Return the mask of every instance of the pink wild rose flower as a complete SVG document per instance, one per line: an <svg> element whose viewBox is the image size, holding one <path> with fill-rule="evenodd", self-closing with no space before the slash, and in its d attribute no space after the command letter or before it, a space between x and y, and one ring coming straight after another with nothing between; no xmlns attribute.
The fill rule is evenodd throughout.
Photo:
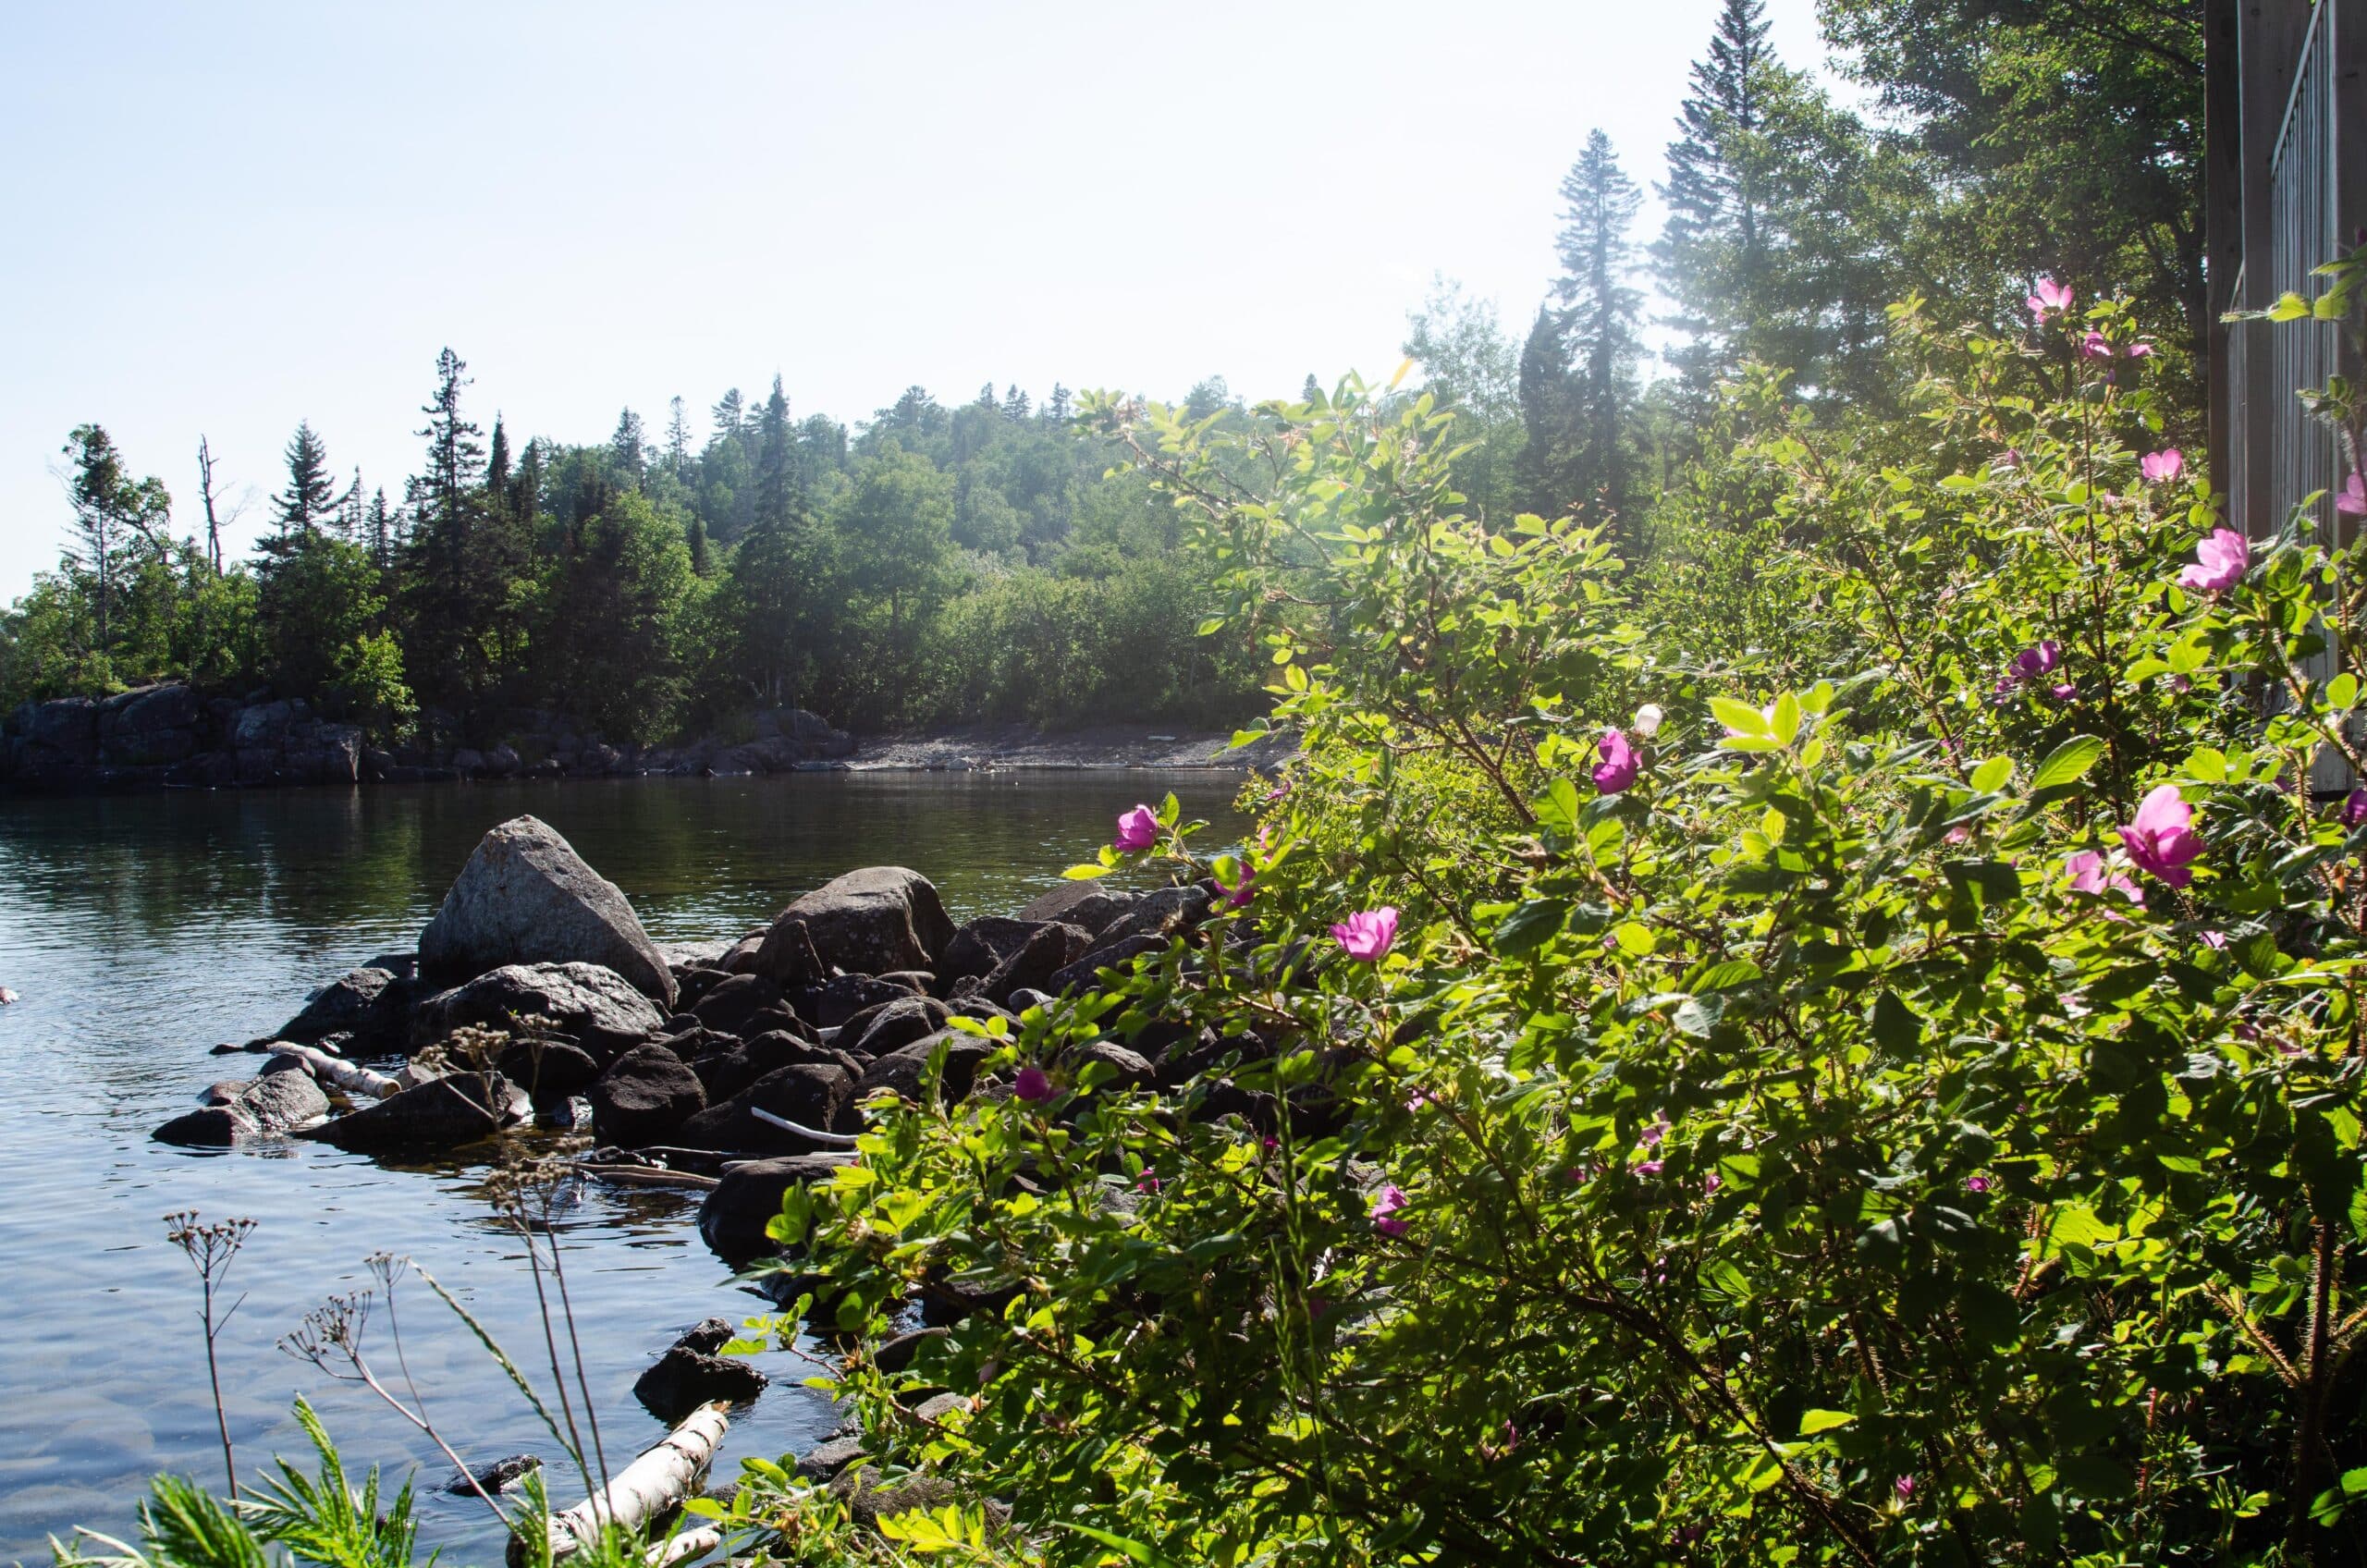
<svg viewBox="0 0 2367 1568"><path fill-rule="evenodd" d="M2044 321L2055 312L2068 309L2074 300L2073 291L2067 287L2060 284L2051 276L2042 276L2036 283L2032 293L2028 297L2027 304L2038 320Z"/></svg>
<svg viewBox="0 0 2367 1568"><path fill-rule="evenodd" d="M1410 1201L1408 1195L1393 1183L1382 1187L1373 1202L1369 1216L1374 1228L1384 1234L1393 1237L1403 1237L1407 1231L1407 1222L1396 1217L1399 1211L1408 1207Z"/></svg>
<svg viewBox="0 0 2367 1568"><path fill-rule="evenodd" d="M2199 857L2204 847L2202 839L2191 829L2192 808L2184 802L2177 786L2165 783L2152 790L2141 802L2133 821L2117 828L2123 843L2136 865L2174 888L2185 888L2191 879L2190 863Z"/></svg>
<svg viewBox="0 0 2367 1568"><path fill-rule="evenodd" d="M2100 330L2091 329L2085 334L2081 343L2081 352L2084 357L2093 359L2110 359L2113 355L2113 350L2107 339Z"/></svg>
<svg viewBox="0 0 2367 1568"><path fill-rule="evenodd" d="M2346 798L2342 808L2341 820L2346 827L2354 828L2367 822L2367 787L2353 788Z"/></svg>
<svg viewBox="0 0 2367 1568"><path fill-rule="evenodd" d="M1620 793L1633 785L1638 775L1640 765L1639 757L1623 731L1617 729L1606 729L1598 745L1600 760L1590 775L1599 793L1609 795Z"/></svg>
<svg viewBox="0 0 2367 1568"><path fill-rule="evenodd" d="M1150 849L1159 840L1159 827L1156 814L1147 804L1139 804L1120 815L1113 847L1122 852L1136 852Z"/></svg>
<svg viewBox="0 0 2367 1568"><path fill-rule="evenodd" d="M2182 452L2177 448L2168 448L2159 452L2148 454L2140 459L2140 468L2142 478L2150 483L2167 483L2177 481L2183 470Z"/></svg>
<svg viewBox="0 0 2367 1568"><path fill-rule="evenodd" d="M2343 488L2336 494L2335 507L2337 513L2357 516L2367 516L2367 473L2353 472Z"/></svg>
<svg viewBox="0 0 2367 1568"><path fill-rule="evenodd" d="M2134 880L2123 874L2110 869L2103 856L2093 851L2083 851L2067 857L2064 867L2075 890L2100 896L2109 891L2120 894L2135 904L2143 904L2143 894Z"/></svg>
<svg viewBox="0 0 2367 1568"><path fill-rule="evenodd" d="M1017 1098L1029 1103L1039 1103L1050 1098L1053 1086L1049 1076L1040 1066L1031 1064L1021 1069L1014 1078L1013 1092Z"/></svg>
<svg viewBox="0 0 2367 1568"><path fill-rule="evenodd" d="M1384 906L1376 910L1357 912L1331 927L1331 933L1351 959L1362 962L1377 962L1391 950L1397 930L1399 913L1394 906Z"/></svg>
<svg viewBox="0 0 2367 1568"><path fill-rule="evenodd" d="M2233 586L2242 579L2250 566L2249 540L2229 528L2216 528L2197 547L2198 562L2182 569L2177 581L2181 588L2218 593Z"/></svg>

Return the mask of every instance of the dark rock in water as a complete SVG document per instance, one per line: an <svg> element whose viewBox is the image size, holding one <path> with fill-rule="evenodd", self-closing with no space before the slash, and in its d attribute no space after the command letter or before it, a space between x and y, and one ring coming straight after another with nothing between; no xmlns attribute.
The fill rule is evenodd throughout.
<svg viewBox="0 0 2367 1568"><path fill-rule="evenodd" d="M792 998L797 1011L813 1023L823 1029L840 1027L857 1014L878 1004L914 994L906 987L865 975L837 975L822 985L795 993Z"/></svg>
<svg viewBox="0 0 2367 1568"><path fill-rule="evenodd" d="M721 1319L708 1319L681 1337L636 1382L633 1392L653 1415L671 1426L701 1404L715 1400L742 1403L755 1399L769 1383L765 1374L745 1362L714 1354L734 1335L730 1325Z"/></svg>
<svg viewBox="0 0 2367 1568"><path fill-rule="evenodd" d="M418 978L418 964L416 952L390 952L374 957L360 967L384 970L399 980L413 980Z"/></svg>
<svg viewBox="0 0 2367 1568"><path fill-rule="evenodd" d="M752 950L745 941L727 955L726 966L738 972L759 975L785 987L819 983L830 971L816 949L808 925L801 919L783 917L766 932Z"/></svg>
<svg viewBox="0 0 2367 1568"><path fill-rule="evenodd" d="M524 1096L497 1073L465 1072L436 1079L333 1120L308 1134L349 1151L365 1151L398 1148L453 1146L490 1136L524 1115Z"/></svg>
<svg viewBox="0 0 2367 1568"><path fill-rule="evenodd" d="M497 1062L499 1072L538 1101L569 1096L584 1091L599 1075L598 1062L581 1047L563 1041L529 1036L512 1041L501 1053Z"/></svg>
<svg viewBox="0 0 2367 1568"><path fill-rule="evenodd" d="M261 1132L254 1120L234 1102L229 1104L210 1106L174 1118L153 1131L153 1141L186 1147L227 1147L260 1137Z"/></svg>
<svg viewBox="0 0 2367 1568"><path fill-rule="evenodd" d="M1054 975L1084 955L1092 939L1082 927L1056 922L1039 926L984 980L980 993L999 1004L1006 1004L1012 992L1021 989L1045 989Z"/></svg>
<svg viewBox="0 0 2367 1568"><path fill-rule="evenodd" d="M782 991L777 983L757 974L729 975L707 991L690 1010L704 1026L728 1035L742 1035L749 1020L782 1002Z"/></svg>
<svg viewBox="0 0 2367 1568"><path fill-rule="evenodd" d="M587 962L507 965L423 1000L412 1013L411 1042L416 1047L433 1044L462 1025L510 1031L525 1020L540 1020L543 1031L569 1035L597 1060L605 1060L660 1029L665 1017L652 1002L615 972Z"/></svg>
<svg viewBox="0 0 2367 1568"><path fill-rule="evenodd" d="M944 1093L957 1100L970 1093L977 1063L991 1053L995 1047L975 1036L947 1031L915 1041L869 1063L858 1085L858 1099L889 1088L909 1099L919 1100L923 1077L931 1055L941 1045L948 1052L941 1083Z"/></svg>
<svg viewBox="0 0 2367 1568"><path fill-rule="evenodd" d="M334 1034L349 1034L364 1047L399 1047L407 1034L411 1003L415 999L415 985L383 968L366 967L352 970L314 995L300 1012L279 1029L276 1037L310 1045Z"/></svg>
<svg viewBox="0 0 2367 1568"><path fill-rule="evenodd" d="M964 1501L959 1488L948 1478L924 1471L907 1473L882 1484L873 1466L866 1464L841 1469L827 1489L844 1503L849 1517L861 1525L876 1529L880 1519L919 1509L931 1511ZM999 1523L1004 1513L1000 1504L987 1504L990 1519Z"/></svg>
<svg viewBox="0 0 2367 1568"><path fill-rule="evenodd" d="M802 923L821 964L852 974L875 974L907 969L936 970L938 959L952 937L953 927L932 884L917 873L901 867L871 867L851 872L792 902L774 923L775 934L788 923ZM758 972L782 980L760 957Z"/></svg>
<svg viewBox="0 0 2367 1568"><path fill-rule="evenodd" d="M1114 969L1122 974L1128 971L1135 959L1147 954L1165 952L1170 941L1164 935L1143 934L1098 946L1079 960L1050 975L1044 988L1057 994L1093 987L1102 969Z"/></svg>
<svg viewBox="0 0 2367 1568"><path fill-rule="evenodd" d="M828 1180L837 1168L852 1162L852 1153L840 1152L744 1162L724 1171L718 1185L707 1192L698 1218L701 1234L712 1250L728 1260L738 1261L755 1257L775 1249L766 1231L769 1220L779 1213L783 1196L790 1186Z"/></svg>
<svg viewBox="0 0 2367 1568"><path fill-rule="evenodd" d="M949 943L941 962L939 973L950 980L969 977L984 978L1021 948L1044 922L990 915L975 919L960 928Z"/></svg>
<svg viewBox="0 0 2367 1568"><path fill-rule="evenodd" d="M201 1103L208 1107L234 1105L253 1080L221 1080L208 1086L199 1096Z"/></svg>
<svg viewBox="0 0 2367 1568"><path fill-rule="evenodd" d="M533 1471L541 1468L543 1462L537 1456L521 1454L497 1461L474 1472L473 1478L457 1477L443 1488L448 1495L475 1496L479 1488L486 1494L497 1496Z"/></svg>
<svg viewBox="0 0 2367 1568"><path fill-rule="evenodd" d="M882 1003L849 1020L840 1036L840 1047L860 1059L875 1059L941 1029L950 1015L945 1004L927 997L909 996Z"/></svg>
<svg viewBox="0 0 2367 1568"><path fill-rule="evenodd" d="M668 1047L644 1043L619 1056L587 1092L593 1107L595 1134L602 1141L632 1147L666 1141L690 1118L705 1109L705 1094L696 1075Z"/></svg>
<svg viewBox="0 0 2367 1568"><path fill-rule="evenodd" d="M1083 927L1097 936L1134 907L1138 895L1110 891L1089 882L1073 882L1046 892L1020 910L1015 919L1027 923L1060 921Z"/></svg>
<svg viewBox="0 0 2367 1568"><path fill-rule="evenodd" d="M583 962L603 965L670 1009L674 996L673 974L620 891L592 870L557 831L531 815L518 817L487 831L422 936L418 953L423 975L450 986L508 965Z"/></svg>
<svg viewBox="0 0 2367 1568"><path fill-rule="evenodd" d="M759 931L743 937L730 948L719 962L718 967L730 974L754 973L756 962L768 932ZM812 966L817 975L819 972L818 960L814 960ZM810 940L806 946L810 951Z"/></svg>
<svg viewBox="0 0 2367 1568"><path fill-rule="evenodd" d="M774 1069L733 1097L687 1119L677 1136L689 1146L742 1151L761 1155L786 1155L812 1152L827 1146L761 1120L751 1112L758 1109L817 1131L837 1132L852 1131L849 1123L854 1080L844 1069L833 1064L800 1063Z"/></svg>
<svg viewBox="0 0 2367 1568"><path fill-rule="evenodd" d="M800 1476L812 1481L828 1481L858 1460L867 1458L868 1453L861 1437L833 1438L810 1450L797 1460L795 1470Z"/></svg>

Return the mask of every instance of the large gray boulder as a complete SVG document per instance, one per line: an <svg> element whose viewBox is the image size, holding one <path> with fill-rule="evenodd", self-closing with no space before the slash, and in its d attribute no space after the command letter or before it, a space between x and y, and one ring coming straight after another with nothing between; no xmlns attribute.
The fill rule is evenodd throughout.
<svg viewBox="0 0 2367 1568"><path fill-rule="evenodd" d="M411 1017L411 1043L418 1047L435 1044L463 1025L514 1033L535 1019L546 1031L568 1035L602 1061L659 1030L665 1017L650 1000L617 973L594 963L571 962L506 965L420 1001Z"/></svg>
<svg viewBox="0 0 2367 1568"><path fill-rule="evenodd" d="M528 1109L525 1096L497 1073L465 1072L431 1080L326 1122L309 1135L351 1152L411 1147L448 1147L484 1139L523 1118Z"/></svg>
<svg viewBox="0 0 2367 1568"><path fill-rule="evenodd" d="M917 873L902 867L870 867L849 873L792 902L775 922L776 932L799 923L821 964L862 975L909 970L934 970L938 960L955 933L933 884ZM797 976L771 973L761 961L756 971L782 985L797 984Z"/></svg>
<svg viewBox="0 0 2367 1568"><path fill-rule="evenodd" d="M482 839L421 937L419 956L423 976L450 986L510 963L580 962L604 965L671 1009L676 986L668 964L620 891L593 870L556 830L529 815L495 827Z"/></svg>

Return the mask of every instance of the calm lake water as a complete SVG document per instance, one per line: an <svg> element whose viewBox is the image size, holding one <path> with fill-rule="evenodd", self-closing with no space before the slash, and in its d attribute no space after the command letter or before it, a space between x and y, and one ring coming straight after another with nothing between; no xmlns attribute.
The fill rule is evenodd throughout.
<svg viewBox="0 0 2367 1568"><path fill-rule="evenodd" d="M0 801L0 982L23 997L0 1013L0 1559L47 1561L46 1537L81 1524L125 1535L149 1473L168 1468L221 1483L192 1267L165 1241L161 1216L181 1208L260 1221L230 1277L243 1301L219 1340L224 1391L242 1475L305 1445L288 1412L299 1393L319 1409L351 1467L420 1472L426 1541L448 1543L450 1563L498 1562L500 1540L481 1503L440 1493L453 1472L430 1443L374 1400L275 1348L314 1305L371 1284L362 1260L380 1250L411 1256L456 1291L531 1371L540 1335L522 1254L482 1197L483 1170L448 1163L405 1167L302 1142L219 1154L166 1149L147 1135L217 1079L251 1072L255 1059L208 1057L208 1046L271 1033L314 987L374 954L410 947L484 828L524 812L548 820L629 897L659 942L734 937L837 873L871 863L910 865L935 880L955 919L1012 910L1108 838L1115 813L1169 790L1223 827L1238 774L807 775L780 779L644 780ZM560 1216L572 1293L611 1465L660 1435L630 1385L680 1331L703 1317L765 1311L694 1234L695 1195L584 1187ZM450 1315L413 1280L399 1298L409 1368L432 1414L472 1464L523 1452L553 1462L555 1495L578 1495L546 1434ZM734 1429L717 1473L735 1474L738 1455L799 1452L837 1425L793 1355L759 1357L775 1384ZM366 1344L387 1349L379 1317Z"/></svg>

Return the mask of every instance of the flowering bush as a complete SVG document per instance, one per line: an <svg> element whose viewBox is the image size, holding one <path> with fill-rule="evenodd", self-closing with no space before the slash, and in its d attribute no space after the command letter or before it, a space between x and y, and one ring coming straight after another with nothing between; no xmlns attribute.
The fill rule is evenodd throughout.
<svg viewBox="0 0 2367 1568"><path fill-rule="evenodd" d="M1047 1561L1165 1563L2352 1561L2367 1518L2361 1306L2363 815L2310 792L2322 748L2358 763L2360 552L2297 519L2274 538L2227 542L2205 480L2165 453L2136 322L2046 281L2021 328L1942 342L1906 307L1897 334L1932 365L1907 457L1779 418L1743 453L1773 497L1766 573L1806 616L1797 648L1852 650L1853 662L1772 690L1739 686L1684 619L1650 619L1595 530L1532 518L1491 534L1465 516L1448 480L1453 428L1428 402L1346 387L1233 435L1105 404L1112 427L1230 564L1234 619L1268 639L1280 722L1306 743L1258 843L1210 860L1171 800L1103 856L1253 889L1100 990L977 1028L1000 1048L971 1099L884 1112L833 1184L790 1195L775 1231L818 1280L807 1308L850 1352L840 1380L890 1464L925 1464L1000 1501ZM890 1372L870 1358L916 1295L960 1319ZM1156 1059L1158 1084L1131 1088L1102 1039ZM948 1388L963 1407L921 1420L913 1395Z"/></svg>

